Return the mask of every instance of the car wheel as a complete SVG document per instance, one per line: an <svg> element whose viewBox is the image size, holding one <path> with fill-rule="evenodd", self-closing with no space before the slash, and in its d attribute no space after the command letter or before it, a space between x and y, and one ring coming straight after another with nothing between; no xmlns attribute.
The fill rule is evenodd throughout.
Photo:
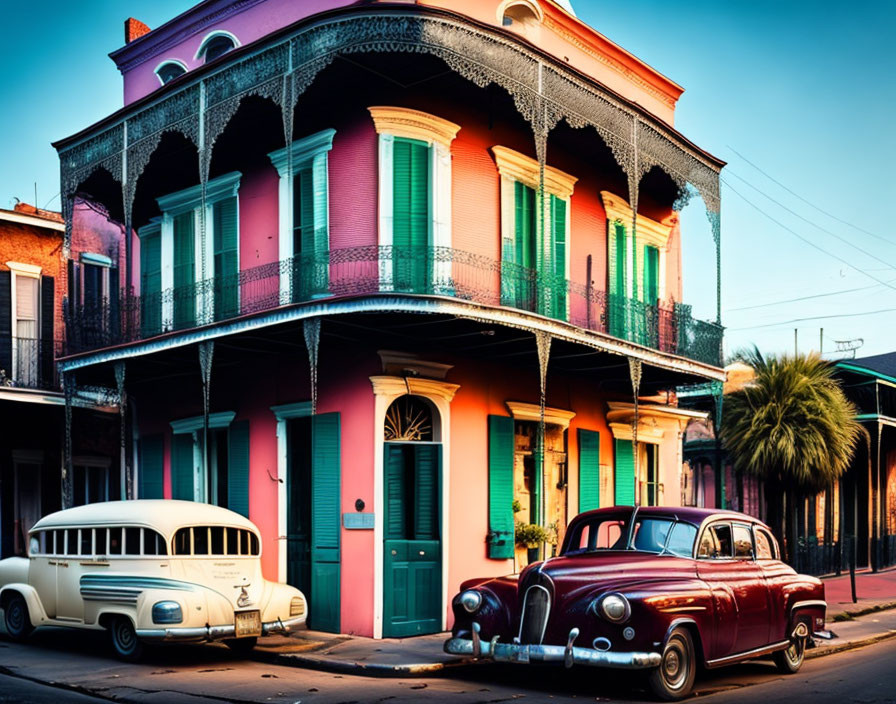
<svg viewBox="0 0 896 704"><path fill-rule="evenodd" d="M695 652L690 632L684 628L678 628L673 631L669 637L663 650L660 666L650 671L648 678L651 689L655 696L666 701L678 700L686 696L692 689L696 672Z"/></svg>
<svg viewBox="0 0 896 704"><path fill-rule="evenodd" d="M8 634L11 639L18 642L24 641L33 629L30 619L28 608L24 598L19 593L13 593L9 599L4 609L4 614L5 626Z"/></svg>
<svg viewBox="0 0 896 704"><path fill-rule="evenodd" d="M787 674L792 674L797 672L803 663L807 639L804 637L792 637L790 645L787 649L775 652L773 656L775 664L780 672Z"/></svg>
<svg viewBox="0 0 896 704"><path fill-rule="evenodd" d="M133 625L130 619L126 617L116 617L110 625L110 629L112 644L119 658L129 662L135 662L141 658L143 650L143 644L138 638Z"/></svg>
<svg viewBox="0 0 896 704"><path fill-rule="evenodd" d="M257 637L245 637L247 638L230 639L226 639L223 641L231 650L240 655L245 656L252 652L256 645L257 641Z"/></svg>

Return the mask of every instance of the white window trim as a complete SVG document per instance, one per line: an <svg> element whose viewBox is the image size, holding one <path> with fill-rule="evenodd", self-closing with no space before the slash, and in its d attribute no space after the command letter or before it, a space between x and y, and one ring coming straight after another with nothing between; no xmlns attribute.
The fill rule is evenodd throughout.
<svg viewBox="0 0 896 704"><path fill-rule="evenodd" d="M316 243L323 246L320 251L329 251L329 200L328 153L331 149L336 130L329 128L293 142L290 146L271 152L268 156L279 175L279 188L278 192L279 204L279 258L282 263L294 258L293 227L293 178L298 171L310 167L312 172L312 187L314 194L323 193L322 201L323 207L318 209L319 202L315 196L314 221L315 232L323 232L327 242ZM291 302L291 283L292 272L281 270L280 287L280 304L284 305Z"/></svg>
<svg viewBox="0 0 896 704"><path fill-rule="evenodd" d="M234 49L241 46L239 39L232 33L226 30L218 29L219 30L214 30L206 35L201 42L194 57L195 60L203 59L208 45L212 40L220 36L226 37L232 40L234 44Z"/></svg>
<svg viewBox="0 0 896 704"><path fill-rule="evenodd" d="M413 139L425 142L430 148L429 174L430 178L430 207L429 246L450 248L452 244L452 224L451 201L452 186L451 163L451 144L461 127L440 117L423 112L406 108L383 106L370 106L369 110L378 136L379 202L378 244L382 247L390 247L393 242L393 158L395 137ZM392 291L392 258L381 254L379 263L381 291ZM434 265L435 280L446 282L451 280L451 261L449 257L440 257Z"/></svg>
<svg viewBox="0 0 896 704"><path fill-rule="evenodd" d="M237 197L236 217L237 237L237 273L240 268L239 245L240 241L239 192L241 173L236 171L221 176L207 182L205 190L205 236L203 242L202 231L202 186L197 185L157 198L157 202L163 213L161 220L161 291L174 289L173 265L173 228L175 216L192 211L194 215L194 279L196 283L214 278L214 226L213 207L216 202L232 197ZM197 286L196 295L196 326L214 322L214 288ZM174 326L174 303L172 297L162 296L162 330L171 330ZM203 260L206 265L207 271L203 271ZM203 244L205 248L205 257L203 257Z"/></svg>
<svg viewBox="0 0 896 704"><path fill-rule="evenodd" d="M161 77L160 72L166 65L175 65L183 69L185 73L189 70L187 66L183 61L176 59L166 59L157 65L154 72L161 85L165 85L165 81Z"/></svg>
<svg viewBox="0 0 896 704"><path fill-rule="evenodd" d="M11 261L5 262L11 273L10 290L10 335L13 340L18 339L16 332L18 319L17 314L16 279L19 277L36 279L38 283L36 303L36 335L35 339L39 342L41 338L41 322L42 297L41 276L42 268L39 266ZM11 344L11 369L7 370L10 378L15 379L18 375L18 345ZM38 376L41 371L37 370Z"/></svg>
<svg viewBox="0 0 896 704"><path fill-rule="evenodd" d="M174 434L186 434L198 431L203 430L204 426L204 416L196 416L169 422ZM229 427L237 414L232 411L226 411L224 412L210 413L208 417L208 425L209 429L219 429Z"/></svg>

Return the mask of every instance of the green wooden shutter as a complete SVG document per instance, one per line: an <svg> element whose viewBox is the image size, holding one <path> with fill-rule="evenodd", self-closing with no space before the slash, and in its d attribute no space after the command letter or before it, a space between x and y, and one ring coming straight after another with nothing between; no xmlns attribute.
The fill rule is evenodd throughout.
<svg viewBox="0 0 896 704"><path fill-rule="evenodd" d="M171 450L172 498L193 501L194 497L194 469L193 454L194 446L192 434L186 433L173 435Z"/></svg>
<svg viewBox="0 0 896 704"><path fill-rule="evenodd" d="M492 559L508 559L514 556L514 519L512 506L514 489L513 484L514 446L514 420L509 417L490 415L488 419L489 435L489 514L488 557Z"/></svg>
<svg viewBox="0 0 896 704"><path fill-rule="evenodd" d="M429 159L430 147L423 141L395 137L393 148L393 286L396 290L412 292L425 292L430 257L427 248L429 241L430 207Z"/></svg>
<svg viewBox="0 0 896 704"><path fill-rule="evenodd" d="M341 525L340 506L341 467L340 452L340 417L338 412L312 416L312 537L311 558L313 603L310 612L311 624L314 629L332 632L340 632L340 536Z"/></svg>
<svg viewBox="0 0 896 704"><path fill-rule="evenodd" d="M416 445L415 450L415 520L413 540L438 540L440 536L439 517L439 498L440 494L439 477L439 468L440 464L438 456L441 447L433 445Z"/></svg>
<svg viewBox="0 0 896 704"><path fill-rule="evenodd" d="M139 499L159 499L164 498L163 493L163 436L161 434L139 438Z"/></svg>
<svg viewBox="0 0 896 704"><path fill-rule="evenodd" d="M645 244L644 251L644 302L650 305L656 305L659 297L659 252L658 248Z"/></svg>
<svg viewBox="0 0 896 704"><path fill-rule="evenodd" d="M174 325L176 329L191 327L195 325L195 304L196 300L195 265L194 210L174 216L173 229L173 247L174 264L173 268L174 286Z"/></svg>
<svg viewBox="0 0 896 704"><path fill-rule="evenodd" d="M615 336L625 338L627 333L626 318L627 299L626 282L627 277L626 254L626 227L621 223L617 222L612 226L610 266L610 333Z"/></svg>
<svg viewBox="0 0 896 704"><path fill-rule="evenodd" d="M235 196L215 203L213 207L214 275L214 307L215 321L236 316L239 312L238 238L237 199Z"/></svg>
<svg viewBox="0 0 896 704"><path fill-rule="evenodd" d="M578 433L579 461L579 512L600 508L599 483L600 479L599 475L600 469L599 456L600 436L598 432L579 428Z"/></svg>
<svg viewBox="0 0 896 704"><path fill-rule="evenodd" d="M616 439L615 444L616 457L615 478L615 505L633 506L635 500L635 467L632 441Z"/></svg>
<svg viewBox="0 0 896 704"><path fill-rule="evenodd" d="M550 201L551 235L551 255L552 261L550 281L551 289L548 298L552 309L547 313L553 317L562 320L566 320L566 287L567 283L566 260L567 247L566 238L567 201L551 194Z"/></svg>
<svg viewBox="0 0 896 704"><path fill-rule="evenodd" d="M312 168L305 168L296 172L293 183L293 302L308 300L315 291L314 283L315 275L315 253L314 212L315 206L313 188Z"/></svg>
<svg viewBox="0 0 896 704"><path fill-rule="evenodd" d="M249 513L249 420L244 420L231 423L228 436L227 500L229 509L248 517Z"/></svg>
<svg viewBox="0 0 896 704"><path fill-rule="evenodd" d="M385 452L386 460L385 465L386 499L384 532L386 540L400 540L408 538L406 513L407 507L405 492L406 485L405 470L405 456L404 445L387 444Z"/></svg>
<svg viewBox="0 0 896 704"><path fill-rule="evenodd" d="M159 232L141 237L140 244L141 288L141 330L144 338L161 332L161 237ZM70 301L76 299L70 297Z"/></svg>

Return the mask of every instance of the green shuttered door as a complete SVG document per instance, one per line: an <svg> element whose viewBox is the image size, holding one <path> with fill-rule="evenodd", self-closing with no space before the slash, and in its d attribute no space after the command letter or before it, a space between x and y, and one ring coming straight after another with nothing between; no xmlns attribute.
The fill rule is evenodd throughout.
<svg viewBox="0 0 896 704"><path fill-rule="evenodd" d="M430 147L422 141L395 137L393 149L393 285L396 291L424 292L427 280L426 272L430 258L426 249L429 242L430 207L429 162Z"/></svg>
<svg viewBox="0 0 896 704"><path fill-rule="evenodd" d="M239 313L238 244L237 200L235 196L213 204L214 218L214 263L215 285L214 308L216 320L233 317Z"/></svg>
<svg viewBox="0 0 896 704"><path fill-rule="evenodd" d="M194 497L194 491L193 476L194 472L193 451L193 441L192 434L174 434L172 441L171 458L172 488L172 498L193 501Z"/></svg>
<svg viewBox="0 0 896 704"><path fill-rule="evenodd" d="M579 512L600 508L599 483L599 459L600 433L579 428L578 432L579 454Z"/></svg>
<svg viewBox="0 0 896 704"><path fill-rule="evenodd" d="M514 420L509 417L490 415L488 419L489 435L489 516L488 557L494 559L509 559L514 556L513 479L514 447Z"/></svg>
<svg viewBox="0 0 896 704"><path fill-rule="evenodd" d="M195 266L194 211L185 213L175 216L173 226L174 268L173 272L174 282L174 324L176 329L191 327L195 324L195 305L196 301Z"/></svg>
<svg viewBox="0 0 896 704"><path fill-rule="evenodd" d="M141 438L139 444L140 458L139 473L139 497L143 499L163 499L163 435L153 435Z"/></svg>
<svg viewBox="0 0 896 704"><path fill-rule="evenodd" d="M229 444L227 479L227 490L228 508L247 517L249 513L249 420L245 420L232 423L229 430L228 440Z"/></svg>
<svg viewBox="0 0 896 704"><path fill-rule="evenodd" d="M309 610L310 625L313 629L338 633L340 629L340 497L341 475L340 446L340 414L330 413L312 417L312 521L311 576L314 601Z"/></svg>
<svg viewBox="0 0 896 704"><path fill-rule="evenodd" d="M140 257L141 275L141 330L144 336L151 336L161 332L161 237L159 233L141 237Z"/></svg>
<svg viewBox="0 0 896 704"><path fill-rule="evenodd" d="M632 441L616 439L615 444L616 456L615 479L615 504L631 506L635 501L635 470Z"/></svg>

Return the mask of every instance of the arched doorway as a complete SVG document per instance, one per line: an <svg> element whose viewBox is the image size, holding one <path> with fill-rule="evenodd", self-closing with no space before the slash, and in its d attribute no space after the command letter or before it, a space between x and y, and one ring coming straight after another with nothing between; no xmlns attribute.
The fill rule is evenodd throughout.
<svg viewBox="0 0 896 704"><path fill-rule="evenodd" d="M440 415L432 402L421 396L405 394L394 400L387 409L383 425L384 454L383 473L383 637L401 637L441 631L442 613L442 456Z"/></svg>

